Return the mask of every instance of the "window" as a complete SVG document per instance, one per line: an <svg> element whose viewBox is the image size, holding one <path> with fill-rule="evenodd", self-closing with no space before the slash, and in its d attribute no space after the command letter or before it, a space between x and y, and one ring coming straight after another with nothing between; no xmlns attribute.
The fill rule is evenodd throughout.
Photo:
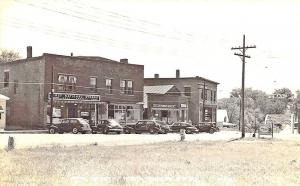
<svg viewBox="0 0 300 186"><path fill-rule="evenodd" d="M58 89L60 91L74 91L76 87L77 79L78 78L73 75L59 74L58 77L58 84L59 82Z"/></svg>
<svg viewBox="0 0 300 186"><path fill-rule="evenodd" d="M215 103L216 99L216 91L214 91L213 100Z"/></svg>
<svg viewBox="0 0 300 186"><path fill-rule="evenodd" d="M191 96L191 87L184 87L184 95L187 96Z"/></svg>
<svg viewBox="0 0 300 186"><path fill-rule="evenodd" d="M112 94L113 93L112 84L112 79L106 79L106 89L108 94Z"/></svg>
<svg viewBox="0 0 300 186"><path fill-rule="evenodd" d="M211 101L213 101L213 93L214 93L211 89Z"/></svg>
<svg viewBox="0 0 300 186"><path fill-rule="evenodd" d="M8 87L9 85L9 71L4 71L4 87Z"/></svg>
<svg viewBox="0 0 300 186"><path fill-rule="evenodd" d="M17 94L18 82L18 80L14 80L14 94Z"/></svg>
<svg viewBox="0 0 300 186"><path fill-rule="evenodd" d="M96 92L97 88L96 90L97 86L97 78L95 77L90 77L90 84L91 90L95 90Z"/></svg>
<svg viewBox="0 0 300 186"><path fill-rule="evenodd" d="M120 81L120 89L121 93L125 94L129 94L129 95L133 94L133 81L129 80L124 80Z"/></svg>

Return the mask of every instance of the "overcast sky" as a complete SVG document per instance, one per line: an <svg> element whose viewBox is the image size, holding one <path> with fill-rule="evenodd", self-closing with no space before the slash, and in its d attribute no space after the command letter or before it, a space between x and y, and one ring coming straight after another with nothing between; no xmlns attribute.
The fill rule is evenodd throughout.
<svg viewBox="0 0 300 186"><path fill-rule="evenodd" d="M16 50L24 57L26 56L26 46L31 45L33 49L33 56L39 56L43 53L51 53L68 55L72 52L76 55L88 55L99 56L117 60L121 58L128 58L130 63L141 64L145 65L145 77L153 77L154 73L159 73L161 77L175 77L176 68L181 70L181 76L201 76L219 82L218 91L218 98L228 97L231 89L241 87L241 61L239 57L234 55L230 47L241 46L243 34L246 34L246 45L256 45L257 49L250 49L245 53L251 57L246 64L246 87L250 87L271 93L274 88L288 87L294 91L300 88L300 82L298 78L298 69L300 61L299 53L300 33L300 1L284 0L280 1L272 0L251 0L247 1L229 0L151 0L87 0L83 1L75 0L0 0L0 48L6 48Z"/></svg>

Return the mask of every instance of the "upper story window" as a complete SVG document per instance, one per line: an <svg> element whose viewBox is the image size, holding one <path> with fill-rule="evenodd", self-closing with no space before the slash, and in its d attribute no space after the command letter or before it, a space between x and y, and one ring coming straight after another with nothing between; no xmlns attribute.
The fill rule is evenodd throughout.
<svg viewBox="0 0 300 186"><path fill-rule="evenodd" d="M96 92L97 88L97 78L95 77L90 77L90 84L91 90L95 90Z"/></svg>
<svg viewBox="0 0 300 186"><path fill-rule="evenodd" d="M132 95L133 93L133 81L131 80L122 80L120 83L120 89L121 93L126 94Z"/></svg>
<svg viewBox="0 0 300 186"><path fill-rule="evenodd" d="M186 86L185 88L184 86L184 95L187 96L191 96L191 87Z"/></svg>
<svg viewBox="0 0 300 186"><path fill-rule="evenodd" d="M58 90L63 91L74 91L76 88L77 81L77 77L73 75L61 74L58 75L58 80L59 84L58 86Z"/></svg>
<svg viewBox="0 0 300 186"><path fill-rule="evenodd" d="M18 82L18 80L14 80L14 94L17 94Z"/></svg>
<svg viewBox="0 0 300 186"><path fill-rule="evenodd" d="M112 94L113 93L112 84L112 79L106 79L106 89L108 94Z"/></svg>
<svg viewBox="0 0 300 186"><path fill-rule="evenodd" d="M4 87L8 87L9 85L9 71L4 71Z"/></svg>

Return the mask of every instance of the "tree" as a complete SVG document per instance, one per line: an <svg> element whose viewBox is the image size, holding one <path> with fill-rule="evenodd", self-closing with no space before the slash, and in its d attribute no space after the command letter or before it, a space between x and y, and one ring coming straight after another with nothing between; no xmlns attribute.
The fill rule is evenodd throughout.
<svg viewBox="0 0 300 186"><path fill-rule="evenodd" d="M4 49L0 49L0 62L10 62L21 58L19 53L12 50Z"/></svg>
<svg viewBox="0 0 300 186"><path fill-rule="evenodd" d="M232 123L238 124L239 122L239 111L240 113L239 99L237 98L232 97L230 98L225 98L218 100L218 108L221 109L225 109L227 111L229 122Z"/></svg>

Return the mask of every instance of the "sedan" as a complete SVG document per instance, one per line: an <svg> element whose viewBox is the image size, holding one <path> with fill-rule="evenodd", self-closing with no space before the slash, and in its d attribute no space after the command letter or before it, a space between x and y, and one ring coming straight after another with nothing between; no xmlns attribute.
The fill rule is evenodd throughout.
<svg viewBox="0 0 300 186"><path fill-rule="evenodd" d="M197 128L193 125L185 122L174 122L170 127L172 132L180 132L181 129L184 129L185 130L187 134L197 133L199 132Z"/></svg>

